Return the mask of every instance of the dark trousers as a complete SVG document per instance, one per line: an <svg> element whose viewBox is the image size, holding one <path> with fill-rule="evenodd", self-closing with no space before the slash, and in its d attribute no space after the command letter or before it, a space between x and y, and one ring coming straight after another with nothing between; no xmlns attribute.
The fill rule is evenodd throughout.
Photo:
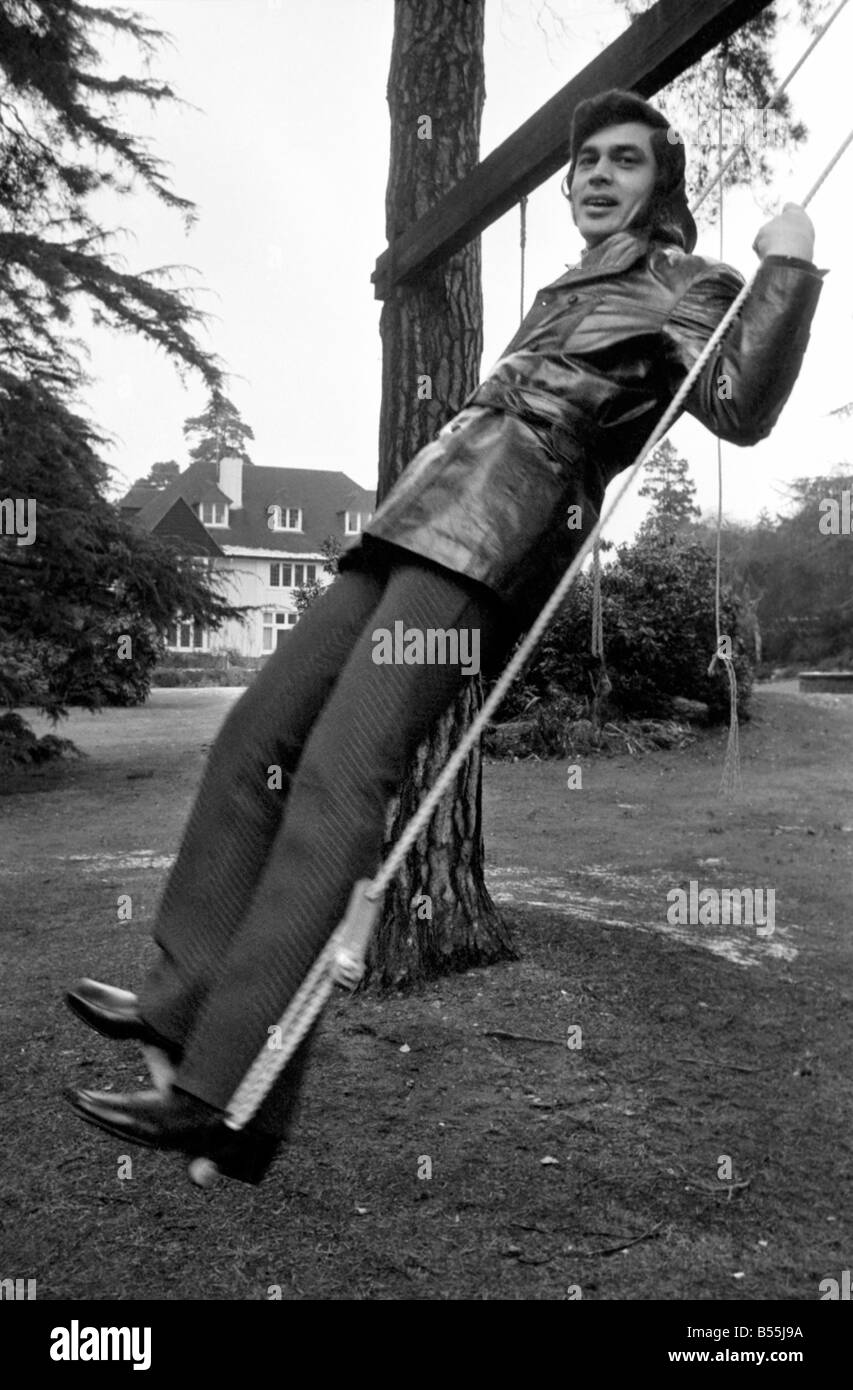
<svg viewBox="0 0 853 1390"><path fill-rule="evenodd" d="M415 750L470 676L460 664L376 664L374 633L383 628L478 630L482 671L497 669L519 632L505 605L486 587L393 548L377 547L371 565L345 571L318 597L229 713L210 753L177 857L159 905L153 934L163 953L140 990L141 1015L160 1033L185 1048L174 1084L223 1110L346 909L354 881L374 874L381 861L388 805ZM287 1066L255 1119L255 1127L285 1137L311 1038Z"/></svg>

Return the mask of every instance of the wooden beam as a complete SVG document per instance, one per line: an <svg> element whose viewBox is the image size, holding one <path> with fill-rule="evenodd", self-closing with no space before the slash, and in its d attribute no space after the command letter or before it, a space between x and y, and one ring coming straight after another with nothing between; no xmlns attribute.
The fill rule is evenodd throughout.
<svg viewBox="0 0 853 1390"><path fill-rule="evenodd" d="M394 285L406 281L449 257L568 162L571 121L576 106L585 99L611 87L635 90L648 99L767 7L772 0L662 0L645 13L396 240L378 259L372 277L376 298L385 299Z"/></svg>

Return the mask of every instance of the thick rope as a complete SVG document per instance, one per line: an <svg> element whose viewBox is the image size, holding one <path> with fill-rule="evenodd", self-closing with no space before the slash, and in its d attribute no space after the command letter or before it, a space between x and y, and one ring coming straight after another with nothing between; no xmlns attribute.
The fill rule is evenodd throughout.
<svg viewBox="0 0 853 1390"><path fill-rule="evenodd" d="M361 880L355 885L346 917L327 942L278 1024L272 1045L265 1045L238 1087L228 1107L225 1123L232 1130L240 1130L251 1120L301 1040L320 1013L338 979L351 987L363 968L364 953L386 887L430 818L519 672L528 661L551 620L595 546L602 531L634 481L647 456L672 425L702 371L746 301L761 269L760 264L723 316L632 464L623 472L622 481L529 630L449 760L407 824L387 858L371 881ZM853 138L853 130L802 203L805 209Z"/></svg>
<svg viewBox="0 0 853 1390"><path fill-rule="evenodd" d="M525 272L527 235L526 234L526 216L528 199L527 195L522 195L519 205L520 213L520 322L525 318Z"/></svg>
<svg viewBox="0 0 853 1390"><path fill-rule="evenodd" d="M601 657L603 666L604 651L603 636L603 618L602 605L600 545L598 536L595 541L593 566L592 622L591 655Z"/></svg>
<svg viewBox="0 0 853 1390"><path fill-rule="evenodd" d="M802 205L804 209L814 197L844 153L853 141L853 131L852 129L844 141L807 194Z"/></svg>
<svg viewBox="0 0 853 1390"><path fill-rule="evenodd" d="M719 438L717 444L718 490L718 506L716 546L715 614L716 649L708 668L708 676L713 675L718 660L723 663L729 680L730 708L729 733L720 786L721 792L728 797L734 797L741 788L741 771L739 741L739 720L737 704L737 681L731 640L729 636L721 632L721 545L722 523L722 448Z"/></svg>
<svg viewBox="0 0 853 1390"><path fill-rule="evenodd" d="M718 660L723 663L729 683L730 707L729 730L720 788L724 796L733 797L740 788L741 780L737 679L731 640L721 629L721 553L723 482L723 461L722 442L718 436L716 442L718 495L718 505L716 537L715 602L715 651L708 669L709 676L713 675ZM720 50L718 72L718 181L719 253L720 261L724 261L723 99L727 61L725 46Z"/></svg>

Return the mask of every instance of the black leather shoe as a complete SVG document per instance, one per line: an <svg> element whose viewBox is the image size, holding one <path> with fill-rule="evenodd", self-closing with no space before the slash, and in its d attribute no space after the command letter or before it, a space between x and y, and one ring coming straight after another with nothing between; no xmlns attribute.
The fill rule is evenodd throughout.
<svg viewBox="0 0 853 1390"><path fill-rule="evenodd" d="M179 1061L182 1053L181 1047L158 1034L142 1018L139 1012L138 999L135 994L88 979L81 979L75 988L67 992L66 1001L73 1012L87 1024L105 1036L116 1039L131 1039L152 1045L165 1052L171 1061Z"/></svg>
<svg viewBox="0 0 853 1390"><path fill-rule="evenodd" d="M192 1155L205 1155L221 1126L222 1117L219 1111L186 1092L174 1088L167 1093L154 1091L126 1094L101 1093L85 1090L66 1093L78 1115L86 1121L126 1141L164 1150L176 1149Z"/></svg>
<svg viewBox="0 0 853 1390"><path fill-rule="evenodd" d="M178 1150L191 1156L210 1158L223 1175L254 1185L260 1182L274 1159L281 1141L277 1137L249 1128L234 1132L224 1124L221 1112L186 1092L174 1087L165 1095L158 1091L124 1094L70 1091L66 1094L77 1114L87 1122L125 1141L165 1150Z"/></svg>

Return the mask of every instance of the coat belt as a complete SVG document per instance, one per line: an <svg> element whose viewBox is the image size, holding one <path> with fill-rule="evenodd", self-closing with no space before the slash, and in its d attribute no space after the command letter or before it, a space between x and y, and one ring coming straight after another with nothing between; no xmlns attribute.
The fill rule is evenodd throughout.
<svg viewBox="0 0 853 1390"><path fill-rule="evenodd" d="M551 394L526 387L522 389L498 381L486 380L465 401L466 406L481 406L504 410L545 435L545 441L549 450L556 458L596 468L606 486L604 453L606 448L604 432L584 411L573 407Z"/></svg>

